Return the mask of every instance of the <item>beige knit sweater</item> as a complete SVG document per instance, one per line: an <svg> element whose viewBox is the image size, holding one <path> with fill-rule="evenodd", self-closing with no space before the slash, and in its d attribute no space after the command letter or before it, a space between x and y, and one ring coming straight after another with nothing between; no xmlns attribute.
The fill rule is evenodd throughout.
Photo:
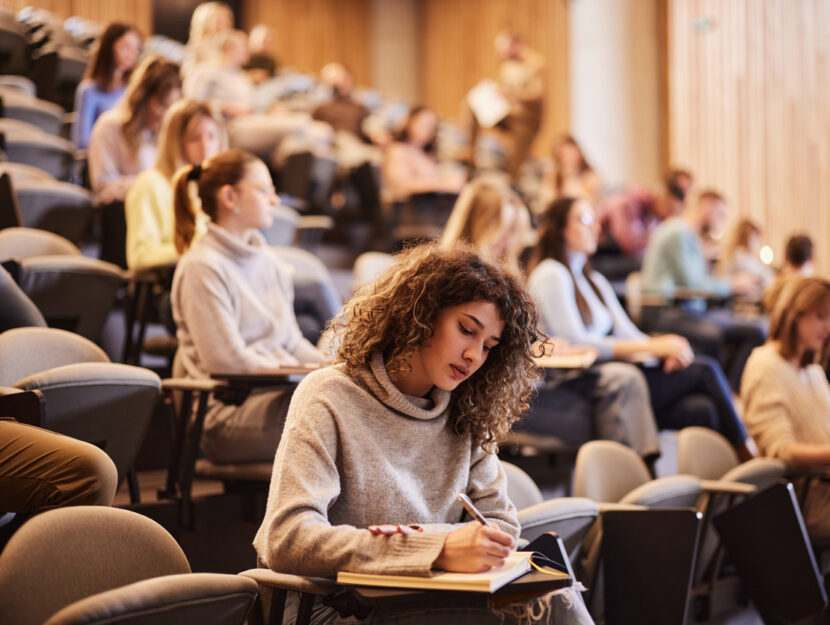
<svg viewBox="0 0 830 625"><path fill-rule="evenodd" d="M830 445L830 386L822 368L815 364L800 368L788 362L781 355L775 342L769 342L753 350L746 364L741 383L741 395L744 405L744 416L748 430L763 455L777 457L789 463L787 447L795 442Z"/></svg>
<svg viewBox="0 0 830 625"><path fill-rule="evenodd" d="M376 354L369 367L354 377L347 375L342 365L320 370L309 375L296 389L276 456L265 518L253 542L260 559L274 571L305 575L332 577L340 570L373 573L428 575L448 533L470 519L455 498L457 491L466 492L486 517L516 538L520 529L515 510L506 495L506 480L498 458L472 443L470 435L456 435L447 423L450 393L434 388L429 398L406 397L391 382L380 354ZM372 536L365 528L371 524L420 524L426 532L412 535Z"/></svg>

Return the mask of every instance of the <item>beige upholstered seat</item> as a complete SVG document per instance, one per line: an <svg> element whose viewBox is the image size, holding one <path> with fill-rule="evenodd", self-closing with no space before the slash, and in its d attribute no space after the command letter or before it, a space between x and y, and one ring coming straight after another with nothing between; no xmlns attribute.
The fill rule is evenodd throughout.
<svg viewBox="0 0 830 625"><path fill-rule="evenodd" d="M154 521L137 513L117 508L79 506L48 511L31 519L14 535L0 556L0 622L18 625L81 625L128 623L132 625L191 624L242 625L257 593L256 583L242 576L206 573L192 574L184 553L170 534Z"/></svg>
<svg viewBox="0 0 830 625"><path fill-rule="evenodd" d="M13 329L0 334L0 385L11 386L25 390L41 390L46 401L44 428L98 445L113 459L121 479L131 467L145 434L161 385L159 377L147 369L111 363L105 353L92 342L76 334L53 328L26 327Z"/></svg>
<svg viewBox="0 0 830 625"><path fill-rule="evenodd" d="M549 531L555 531L562 540L569 557L573 562L578 558L585 536L600 514L596 503L584 497L564 497L546 500L531 477L520 468L510 463L502 461L501 463L506 473L508 496L517 508L521 530L521 538L530 541Z"/></svg>

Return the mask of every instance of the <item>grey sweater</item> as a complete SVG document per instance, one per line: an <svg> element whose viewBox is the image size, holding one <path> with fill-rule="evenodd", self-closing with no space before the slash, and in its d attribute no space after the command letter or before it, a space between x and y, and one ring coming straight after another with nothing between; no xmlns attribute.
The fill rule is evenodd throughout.
<svg viewBox="0 0 830 625"><path fill-rule="evenodd" d="M323 355L301 335L293 310L293 288L290 276L282 264L270 250L259 232L250 230L247 242L241 241L222 228L210 223L206 234L180 259L174 277L171 296L181 360L189 377L206 379L212 373L252 373L260 369L324 361Z"/></svg>
<svg viewBox="0 0 830 625"><path fill-rule="evenodd" d="M505 476L497 457L474 445L470 435L455 435L448 423L449 392L434 388L429 398L404 396L391 382L380 354L376 354L369 368L350 378L341 365L313 372L296 389L276 456L265 518L253 542L260 559L274 571L304 575L332 577L340 570L373 573L428 575L448 533L470 519L455 498L457 491L466 492L486 517L516 538L520 530L515 509L507 497ZM419 524L425 533L408 535L374 536L365 529L369 524Z"/></svg>

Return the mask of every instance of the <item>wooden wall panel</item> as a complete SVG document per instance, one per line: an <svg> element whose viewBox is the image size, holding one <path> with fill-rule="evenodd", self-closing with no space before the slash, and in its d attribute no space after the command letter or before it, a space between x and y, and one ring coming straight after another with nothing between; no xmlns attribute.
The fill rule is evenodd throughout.
<svg viewBox="0 0 830 625"><path fill-rule="evenodd" d="M144 36L152 33L152 0L13 0L4 3L17 11L26 6L33 6L51 11L63 19L72 16L79 16L103 24L113 21L122 21L135 24Z"/></svg>
<svg viewBox="0 0 830 625"><path fill-rule="evenodd" d="M794 3L777 0L667 0L669 163L690 168L695 174L698 187L714 187L724 192L739 216L747 216L760 224L766 240L773 248L780 261L787 236L797 231L809 233L815 241L817 266L823 275L830 274L830 106L830 4L825 0L804 0Z"/></svg>
<svg viewBox="0 0 830 625"><path fill-rule="evenodd" d="M544 124L535 144L535 152L547 154L554 136L569 129L568 15L567 0L424 0L422 6L422 42L420 78L424 103L434 108L443 116L456 117L467 91L484 77L497 78L498 60L493 45L495 35L505 29L515 31L524 37L530 46L543 54L547 61L547 95Z"/></svg>
<svg viewBox="0 0 830 625"><path fill-rule="evenodd" d="M276 52L281 64L308 73L318 73L321 67L328 62L337 61L347 64L352 70L357 85L371 85L371 0L248 0L244 3L243 28L248 30L257 23L265 23L275 28L277 32Z"/></svg>

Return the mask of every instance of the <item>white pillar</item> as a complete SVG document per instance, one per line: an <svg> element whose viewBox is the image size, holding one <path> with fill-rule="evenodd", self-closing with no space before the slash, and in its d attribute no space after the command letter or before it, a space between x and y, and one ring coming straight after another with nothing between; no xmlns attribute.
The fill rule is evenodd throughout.
<svg viewBox="0 0 830 625"><path fill-rule="evenodd" d="M608 188L632 182L655 183L661 178L661 135L663 124L661 119L660 88L658 0L572 0L569 8L571 121L572 132Z"/></svg>

